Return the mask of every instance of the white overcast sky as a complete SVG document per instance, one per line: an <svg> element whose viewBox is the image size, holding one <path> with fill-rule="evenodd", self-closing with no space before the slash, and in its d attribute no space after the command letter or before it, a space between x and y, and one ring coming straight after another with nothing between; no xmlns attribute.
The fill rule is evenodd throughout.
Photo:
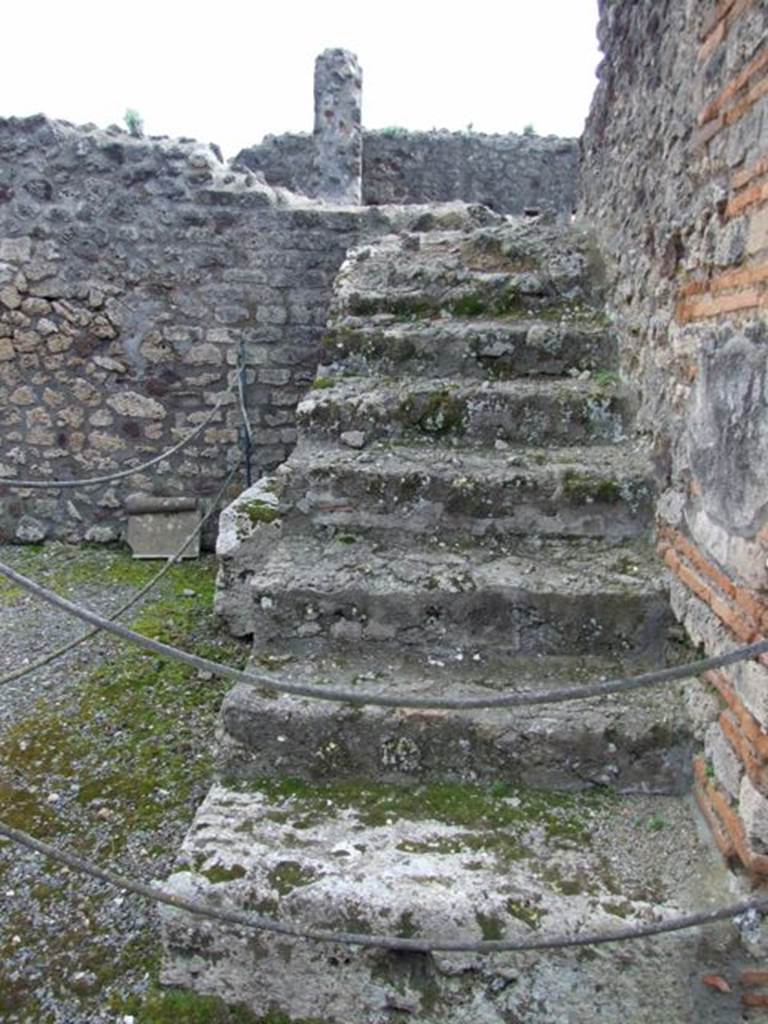
<svg viewBox="0 0 768 1024"><path fill-rule="evenodd" d="M595 84L597 0L386 0L374 3L369 0L252 0L246 3L160 0L10 0L3 5L3 51L0 60L0 116L23 116L40 112L77 123L122 124L126 107L140 111L148 134L183 135L219 143L227 157L269 133L312 130L312 75L315 55L327 47L341 46L356 52L364 69L363 120L365 127L448 128L495 132L519 131L530 122L539 134L579 135Z"/></svg>

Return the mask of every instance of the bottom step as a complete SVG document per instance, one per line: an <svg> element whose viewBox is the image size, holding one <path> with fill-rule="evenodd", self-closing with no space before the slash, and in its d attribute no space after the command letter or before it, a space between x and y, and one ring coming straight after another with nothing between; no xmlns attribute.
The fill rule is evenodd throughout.
<svg viewBox="0 0 768 1024"><path fill-rule="evenodd" d="M632 798L447 784L401 788L386 785L334 784L313 787L299 782L267 782L244 793L215 785L197 815L168 886L178 894L315 928L405 937L484 940L615 929L727 903L739 897L718 855L709 848L686 799L641 796ZM432 1024L509 1024L516 1021L579 1024L597 1020L635 1024L693 1021L702 1024L738 1019L738 996L707 988L702 976L732 968L743 958L733 923L646 940L551 952L482 955L397 952L325 944L239 929L162 907L165 954L162 981L248 1006L257 1016L272 1013L315 1024L381 1024L404 1021Z"/></svg>

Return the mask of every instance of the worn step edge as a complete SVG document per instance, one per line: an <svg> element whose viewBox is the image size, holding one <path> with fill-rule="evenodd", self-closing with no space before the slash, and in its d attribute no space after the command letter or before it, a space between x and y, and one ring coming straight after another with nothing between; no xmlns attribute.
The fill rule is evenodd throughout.
<svg viewBox="0 0 768 1024"><path fill-rule="evenodd" d="M527 318L515 320L463 320L439 319L422 322L376 322L381 319L346 318L330 324L323 341L323 356L316 386L325 386L341 368L361 373L384 372L397 376L415 373L434 376L452 372L462 375L504 379L520 375L560 376L575 372L611 379L617 360L616 339L605 326Z"/></svg>
<svg viewBox="0 0 768 1024"><path fill-rule="evenodd" d="M251 778L279 773L307 778L367 778L393 782L433 780L496 781L574 789L603 784L617 789L680 793L691 785L692 739L683 704L681 685L556 704L460 711L400 709L335 703L283 695L243 683L232 689L222 704L216 754L217 771L228 777ZM636 662L593 658L518 657L454 647L430 654L408 653L387 645L357 650L336 646L315 655L278 646L260 649L252 661L253 671L290 682L405 698L484 697L523 691L538 692L637 673L641 668Z"/></svg>
<svg viewBox="0 0 768 1024"><path fill-rule="evenodd" d="M724 870L702 840L687 802L641 798L612 804L599 797L564 798L526 793L494 795L438 789L432 799L412 790L364 796L360 804L345 788L313 790L278 785L246 793L214 785L184 841L178 868L165 885L178 894L318 928L417 937L488 939L615 928L664 918L730 900ZM242 1003L261 1016L267 1009L322 1024L369 1024L405 1014L425 1024L503 1024L517 1018L540 1023L561 1019L565 1007L569 1024L592 1024L596 1016L638 1024L661 1020L721 1021L709 1013L711 994L700 985L701 941L698 932L676 933L660 941L540 954L441 954L393 953L337 944L324 945L264 932L251 933L169 908L160 908L165 952L161 982L220 996L230 1003ZM719 968L738 955L735 926L729 921L708 934L716 943ZM425 810L402 813L399 805L416 806L423 798ZM434 817L434 800L448 812Z"/></svg>
<svg viewBox="0 0 768 1024"><path fill-rule="evenodd" d="M491 444L498 440L529 445L603 443L624 440L624 402L614 386L564 379L467 382L449 379L415 379L383 383L365 377L340 380L330 388L310 391L297 407L297 423L301 436L337 436L359 430L363 444L371 440L415 436L480 440Z"/></svg>
<svg viewBox="0 0 768 1024"><path fill-rule="evenodd" d="M353 530L387 529L444 536L502 537L508 535L593 536L610 542L646 535L650 532L653 488L651 466L644 453L620 445L589 448L527 449L502 445L499 450L436 450L432 447L375 445L358 453L339 445L302 441L280 472L280 507L289 522L293 511L309 517L314 524Z"/></svg>

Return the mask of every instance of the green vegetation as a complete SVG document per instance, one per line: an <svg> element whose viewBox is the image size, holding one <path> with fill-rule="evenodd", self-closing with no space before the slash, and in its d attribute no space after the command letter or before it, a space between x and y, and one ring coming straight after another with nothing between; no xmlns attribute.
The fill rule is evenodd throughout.
<svg viewBox="0 0 768 1024"><path fill-rule="evenodd" d="M510 915L520 920L534 930L539 927L543 917L546 912L530 904L530 901L516 900L510 898L506 900L505 906Z"/></svg>
<svg viewBox="0 0 768 1024"><path fill-rule="evenodd" d="M246 872L245 868L240 865L233 865L230 867L224 867L219 865L215 865L202 871L205 877L213 884L218 884L236 880L245 876Z"/></svg>
<svg viewBox="0 0 768 1024"><path fill-rule="evenodd" d="M263 793L274 807L289 813L294 828L308 828L329 814L351 810L364 826L379 827L400 819L416 821L430 820L462 828L465 832L453 837L401 843L401 848L410 852L454 853L464 850L494 849L507 860L525 856L525 835L532 826L539 826L548 838L565 845L589 845L592 815L612 797L603 791L569 793L510 786L503 783L487 786L445 782L402 787L384 783L345 781L326 783L310 783L297 779L262 779L252 785L239 784L239 788L253 788Z"/></svg>
<svg viewBox="0 0 768 1024"><path fill-rule="evenodd" d="M318 1018L296 1020L276 1010L268 1010L265 1015L255 1015L243 1006L229 1007L220 998L176 990L162 991L154 989L145 1001L128 1000L121 1010L135 1016L136 1024L325 1024Z"/></svg>
<svg viewBox="0 0 768 1024"><path fill-rule="evenodd" d="M253 500L246 504L238 506L238 511L244 513L253 525L265 523L271 523L280 518L280 512L274 505L260 500Z"/></svg>
<svg viewBox="0 0 768 1024"><path fill-rule="evenodd" d="M571 502L575 504L582 504L586 502L597 502L609 504L618 503L622 497L622 488L619 483L611 479L591 477L568 469L563 476L563 495Z"/></svg>
<svg viewBox="0 0 768 1024"><path fill-rule="evenodd" d="M376 130L376 134L388 138L395 138L408 136L410 134L408 129L400 126L389 126Z"/></svg>
<svg viewBox="0 0 768 1024"><path fill-rule="evenodd" d="M130 135L135 138L139 138L143 137L144 131L144 127L143 120L138 111L132 108L128 108L125 112L124 117L124 122Z"/></svg>
<svg viewBox="0 0 768 1024"><path fill-rule="evenodd" d="M494 941L504 939L504 928L502 922L494 915L487 915L480 911L476 911L475 918L480 929L484 941Z"/></svg>
<svg viewBox="0 0 768 1024"><path fill-rule="evenodd" d="M43 839L54 837L59 846L120 869L122 857L128 855L127 872L135 873L135 854L143 846L150 857L165 855L168 848L153 837L158 826L177 821L180 835L211 778L211 739L220 701L229 684L215 678L203 679L191 669L130 647L118 647L102 637L90 645L90 663L76 689L63 696L51 689L0 736L0 818ZM149 929L117 944L108 924L115 891L99 886L80 893L80 880L61 867L51 866L45 881L26 894L24 913L10 901L0 927L0 1013L45 1024L49 1021L35 994L37 979L24 973L14 982L7 974L17 949L13 935L24 935L25 949L45 948L49 974L65 979L84 971L91 976L86 991L64 984L63 993L88 1005L112 1004L117 1014L125 1004L115 993L125 977L156 977L159 954L157 939ZM130 624L138 631L229 664L244 665L247 648L221 632L211 613L215 571L212 557L176 565L150 594ZM43 549L19 548L12 561L25 573L64 594L75 586L103 594L111 586L140 586L157 571L158 565L134 560L124 549L49 547ZM0 844L0 881L8 875L17 851L9 844ZM246 1021L251 1018L175 1016L174 1020ZM136 1021L171 1020L148 1011ZM95 657L93 651L108 645L109 659Z"/></svg>
<svg viewBox="0 0 768 1024"><path fill-rule="evenodd" d="M619 381L618 373L614 371L601 369L603 370L596 370L591 373L591 380L601 388L609 389L615 386Z"/></svg>
<svg viewBox="0 0 768 1024"><path fill-rule="evenodd" d="M400 404L400 414L407 423L420 429L425 433L437 436L449 434L463 434L465 427L466 404L464 399L456 395L448 388L443 388L424 395L411 395Z"/></svg>
<svg viewBox="0 0 768 1024"><path fill-rule="evenodd" d="M322 390L332 388L336 382L330 377L319 376L314 379L311 386L311 390Z"/></svg>
<svg viewBox="0 0 768 1024"><path fill-rule="evenodd" d="M285 896L297 888L309 884L315 880L316 876L312 871L302 867L297 861L279 861L277 866L269 872L268 877L270 883L280 896Z"/></svg>

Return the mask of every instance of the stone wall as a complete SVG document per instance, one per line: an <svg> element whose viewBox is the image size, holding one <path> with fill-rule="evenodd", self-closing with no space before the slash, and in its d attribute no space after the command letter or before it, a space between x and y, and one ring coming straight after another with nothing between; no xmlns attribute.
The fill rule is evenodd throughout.
<svg viewBox="0 0 768 1024"><path fill-rule="evenodd" d="M363 132L363 168L362 195L364 204L444 202L454 200L481 203L500 213L520 213L526 208L549 209L569 213L575 206L578 174L579 140L521 135L486 135L464 132L410 132L399 129ZM322 194L316 170L314 135L288 134L266 137L261 144L239 152L234 166L261 172L268 183L313 196Z"/></svg>
<svg viewBox="0 0 768 1024"><path fill-rule="evenodd" d="M636 3L602 0L599 34L605 56L583 143L582 212L598 224L609 266L611 306L620 335L622 375L637 410L639 427L653 445L662 495L658 506L660 550L670 570L674 607L693 639L711 653L768 636L768 486L768 42L768 7L760 0L642 0ZM697 764L699 798L723 851L756 874L768 874L768 657L710 675L696 706L703 723L704 752Z"/></svg>
<svg viewBox="0 0 768 1024"><path fill-rule="evenodd" d="M232 173L211 149L195 143L137 139L115 130L82 129L40 118L0 120L0 476L11 478L83 478L139 464L174 444L205 417L225 391L242 343L245 347L250 414L255 428L255 474L282 461L295 442L294 407L313 376L332 280L348 246L359 238L360 213L321 211L277 193L252 176ZM0 539L40 540L46 537L103 540L116 538L125 527L124 498L131 492L204 498L214 493L238 453L238 410L231 395L202 435L170 461L112 486L64 491L21 491L0 485Z"/></svg>

